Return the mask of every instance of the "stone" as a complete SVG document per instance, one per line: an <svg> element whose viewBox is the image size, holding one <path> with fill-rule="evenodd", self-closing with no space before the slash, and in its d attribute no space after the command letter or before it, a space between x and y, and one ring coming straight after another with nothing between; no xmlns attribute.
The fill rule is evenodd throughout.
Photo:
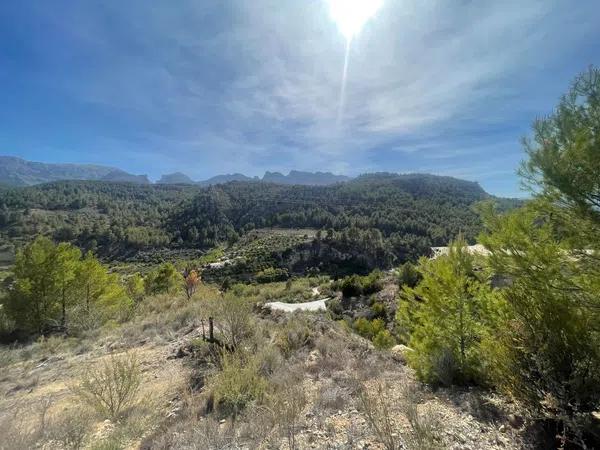
<svg viewBox="0 0 600 450"><path fill-rule="evenodd" d="M403 364L406 364L408 355L413 351L411 348L401 344L392 347L390 351L393 359Z"/></svg>

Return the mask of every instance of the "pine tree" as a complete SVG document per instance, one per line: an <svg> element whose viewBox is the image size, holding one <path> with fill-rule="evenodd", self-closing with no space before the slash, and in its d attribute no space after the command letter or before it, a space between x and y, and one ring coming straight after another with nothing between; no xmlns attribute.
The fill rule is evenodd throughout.
<svg viewBox="0 0 600 450"><path fill-rule="evenodd" d="M465 241L461 238L450 244L449 253L432 260L422 257L417 268L423 280L414 288L405 286L397 315L400 330L406 330L409 337L409 345L416 351L412 353L411 361L421 378L430 382L447 384L469 382L481 379L482 373L481 343L488 336L491 326L492 312L500 307L497 296L485 279L475 271L475 257L468 252Z"/></svg>

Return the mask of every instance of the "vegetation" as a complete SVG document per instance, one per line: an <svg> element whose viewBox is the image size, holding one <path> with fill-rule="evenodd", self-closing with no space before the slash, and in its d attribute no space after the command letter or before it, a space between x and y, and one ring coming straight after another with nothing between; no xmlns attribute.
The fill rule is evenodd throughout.
<svg viewBox="0 0 600 450"><path fill-rule="evenodd" d="M404 292L405 299L401 303L398 313L399 327L410 335L409 344L415 351L412 355L412 362L420 377L429 382L448 384L481 381L483 376L483 353L482 346L495 324L496 316L501 312L502 304L482 273L476 271L475 258L466 251L465 241L459 239L451 245L447 256L441 256L433 260L422 259L417 268L423 280L414 288L405 287Z"/></svg>
<svg viewBox="0 0 600 450"><path fill-rule="evenodd" d="M123 259L134 255L136 251L166 248L211 248L223 243L232 244L251 230L268 227L328 229L323 240L338 252L350 252L356 260L353 265L368 265L369 269L388 265L395 259L401 261L413 259L428 252L431 245L443 245L461 229L472 240L480 228L480 221L471 208L474 203L490 197L476 184L445 177L414 175L376 174L363 176L350 182L331 186L290 186L250 182L236 182L205 188L181 185L147 185L76 181L57 182L46 185L21 188L2 188L0 199L0 236L11 242L29 241L38 234L73 243L86 251L91 250L103 257Z"/></svg>
<svg viewBox="0 0 600 450"><path fill-rule="evenodd" d="M17 255L10 288L1 308L18 329L42 334L51 330L70 331L94 322L103 322L110 319L120 319L131 307L131 301L116 277L108 273L107 269L89 252L82 258L80 250L66 243L55 245L47 238L39 237Z"/></svg>
<svg viewBox="0 0 600 450"><path fill-rule="evenodd" d="M141 382L141 372L136 358L134 354L118 356L112 355L97 367L89 367L83 372L79 383L74 390L84 404L93 408L103 416L109 419L117 420L135 403Z"/></svg>
<svg viewBox="0 0 600 450"><path fill-rule="evenodd" d="M338 448L369 447L374 441L388 449L525 445L523 439L533 440L537 424L552 442L526 442L560 448L594 448L600 441L597 420L600 403L600 195L598 138L600 127L600 70L591 69L579 78L551 116L536 122L521 172L532 191L532 199L518 209L480 205L481 222L470 207L486 196L477 185L439 177L377 174L339 185L315 187L236 183L215 187L150 186L65 182L40 188L3 189L0 222L4 253L17 246L14 264L1 277L0 332L10 344L0 347L0 435L13 446L24 448L301 448L332 440ZM261 306L270 301L301 302L328 297L328 313L272 311ZM108 268L91 249L113 262L127 253L155 248L155 260L141 267L130 260ZM410 263L430 245L444 243L451 237L448 253ZM474 255L467 245L483 224L479 240L490 253ZM475 426L475 437L467 444L462 431ZM406 361L415 370L416 380L407 374ZM191 246L204 249L219 244L200 256ZM146 396L157 400L152 405L139 401ZM422 389L422 381L440 390ZM14 410L22 402L28 409Z"/></svg>
<svg viewBox="0 0 600 450"><path fill-rule="evenodd" d="M533 139L524 141L529 160L523 163L521 172L531 189L533 199L520 209L500 214L490 204L481 208L486 230L479 239L492 254L480 262L467 252L464 241L454 242L448 255L432 260L421 260L418 267L422 280L414 287L404 286L398 313L399 332L414 350L409 355L409 360L423 380L441 383L490 382L523 403L533 416L544 418L550 426L549 434L557 437L555 445L562 447L579 446L585 448L598 439L593 417L600 404L600 336L597 325L600 311L598 255L600 248L600 218L598 214L600 191L598 172L600 165L597 136L600 125L600 70L592 68L579 77L552 115L535 123ZM492 279L499 289L491 288Z"/></svg>
<svg viewBox="0 0 600 450"><path fill-rule="evenodd" d="M509 306L509 318L498 331L498 344L492 352L497 383L526 404L533 412L556 422L563 445L583 445L591 425L591 413L597 410L600 402L600 336L597 325L600 302L600 274L597 261L600 244L600 217L598 213L600 186L598 171L600 164L597 136L600 125L600 70L593 68L578 78L552 115L535 123L533 141L525 141L529 160L523 164L522 172L532 189L533 200L526 207L503 216L496 215L490 207L484 212L487 233L480 239L493 252L489 262L494 271L511 281L501 293Z"/></svg>

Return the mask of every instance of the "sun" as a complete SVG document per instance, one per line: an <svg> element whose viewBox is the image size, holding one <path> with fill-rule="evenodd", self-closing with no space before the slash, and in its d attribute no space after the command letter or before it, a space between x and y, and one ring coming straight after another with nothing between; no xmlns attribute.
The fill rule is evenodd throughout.
<svg viewBox="0 0 600 450"><path fill-rule="evenodd" d="M370 18L373 17L382 5L383 0L328 0L331 16L336 23L341 33L349 40L359 32Z"/></svg>

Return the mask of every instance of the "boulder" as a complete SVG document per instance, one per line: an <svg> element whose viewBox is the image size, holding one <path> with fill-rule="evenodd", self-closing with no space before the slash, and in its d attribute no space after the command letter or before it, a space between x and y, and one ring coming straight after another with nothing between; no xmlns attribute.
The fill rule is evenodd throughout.
<svg viewBox="0 0 600 450"><path fill-rule="evenodd" d="M393 359L403 364L406 364L408 356L413 350L411 348L401 344L393 346L390 351Z"/></svg>

